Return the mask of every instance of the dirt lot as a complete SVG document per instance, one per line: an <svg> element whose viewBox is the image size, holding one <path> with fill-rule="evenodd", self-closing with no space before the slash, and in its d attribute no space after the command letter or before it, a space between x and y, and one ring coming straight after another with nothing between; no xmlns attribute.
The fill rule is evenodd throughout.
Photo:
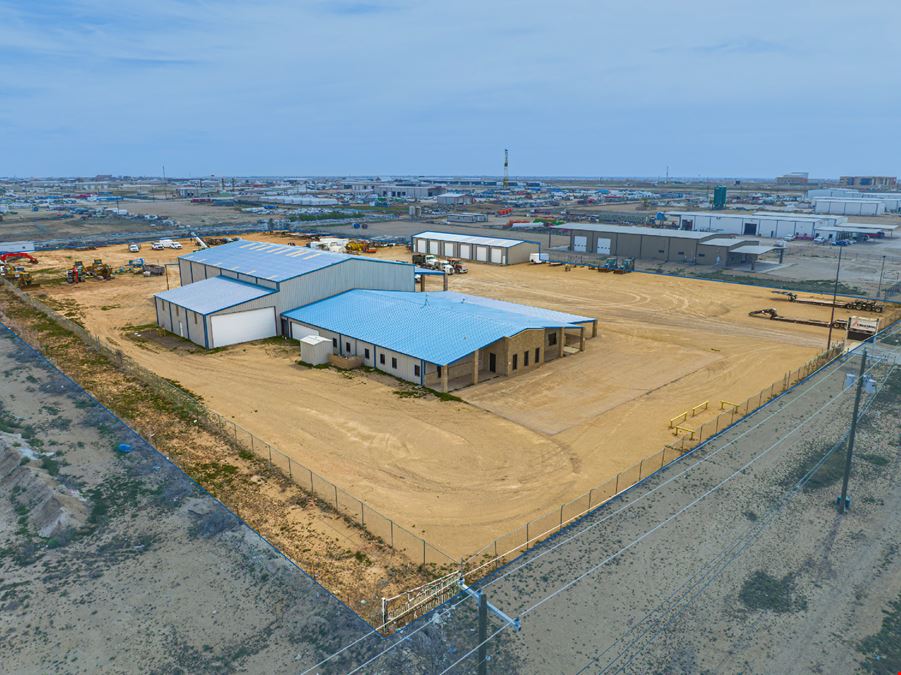
<svg viewBox="0 0 901 675"><path fill-rule="evenodd" d="M459 392L467 403L395 396L399 386L388 377L300 368L295 349L266 343L240 345L210 354L192 348L173 351L134 336L135 328L154 322L151 294L166 288L166 279L127 276L75 286L47 285L34 289L145 366L201 395L207 404L452 555L462 556L497 536L581 493L655 452L672 439L667 420L706 399L715 404L692 422L699 424L714 416L719 399L744 400L825 348L826 330L749 318L746 312L771 306L793 316L828 318L828 310L781 302L766 289L639 274L618 276L581 269L524 265L508 268L470 265L470 274L451 278L451 289L599 317L599 338L589 341L586 351L514 379L493 381ZM43 252L37 268L64 268L72 259L100 257L117 265L133 256L120 246L89 252ZM173 261L179 252L144 252L151 262ZM401 249L385 249L380 255L397 259L407 256ZM177 267L169 270L169 284L177 285ZM254 239L285 241L283 237L255 235Z"/></svg>

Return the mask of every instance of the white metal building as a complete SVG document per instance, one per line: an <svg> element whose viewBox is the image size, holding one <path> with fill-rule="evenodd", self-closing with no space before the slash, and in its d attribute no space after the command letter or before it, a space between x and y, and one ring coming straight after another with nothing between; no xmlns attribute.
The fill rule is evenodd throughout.
<svg viewBox="0 0 901 675"><path fill-rule="evenodd" d="M503 265L529 262L530 254L540 252L540 243L531 241L430 231L426 231L412 236L412 250L416 253L430 254L450 258L457 258L469 261Z"/></svg>
<svg viewBox="0 0 901 675"><path fill-rule="evenodd" d="M680 229L704 232L718 232L741 235L780 238L789 235L814 238L817 226L837 224L837 218L830 216L773 212L757 212L749 214L736 213L696 212L678 212L667 212L666 216L675 220Z"/></svg>
<svg viewBox="0 0 901 675"><path fill-rule="evenodd" d="M447 223L469 223L486 222L488 218L486 214L474 212L476 213L451 213L447 215Z"/></svg>
<svg viewBox="0 0 901 675"><path fill-rule="evenodd" d="M182 286L156 294L154 299L158 325L207 349L283 334L298 338L289 334L287 321L279 318L283 312L353 289L415 291L415 266L411 264L314 250L309 248L240 240L227 244L191 253L178 258Z"/></svg>
<svg viewBox="0 0 901 675"><path fill-rule="evenodd" d="M886 210L885 204L880 200L874 199L852 198L816 198L813 203L815 212L829 214L861 216L876 216L884 214Z"/></svg>

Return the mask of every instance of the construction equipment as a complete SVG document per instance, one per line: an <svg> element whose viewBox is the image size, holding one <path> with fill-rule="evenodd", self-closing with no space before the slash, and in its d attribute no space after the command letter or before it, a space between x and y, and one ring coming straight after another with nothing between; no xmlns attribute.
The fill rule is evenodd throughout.
<svg viewBox="0 0 901 675"><path fill-rule="evenodd" d="M610 257L612 258L608 258L597 268L598 272L608 273L613 271L616 267L617 263L617 259L614 257Z"/></svg>
<svg viewBox="0 0 901 675"><path fill-rule="evenodd" d="M776 309L768 308L749 312L749 316L757 318L763 318L776 321L816 326L826 328L830 328L830 321L824 320L787 317L779 315ZM848 320L837 319L831 322L831 327L835 329L846 329L848 325Z"/></svg>
<svg viewBox="0 0 901 675"><path fill-rule="evenodd" d="M826 307L832 307L833 305L837 308L878 313L883 313L884 306L873 300L861 299L855 299L847 302L839 300L833 303L832 299L824 299L808 297L799 297L797 293L789 291L774 290L773 293L787 297L788 301L803 304L807 304Z"/></svg>
<svg viewBox="0 0 901 675"><path fill-rule="evenodd" d="M346 251L349 253L375 253L377 250L373 244L364 240L349 240L345 246Z"/></svg>
<svg viewBox="0 0 901 675"><path fill-rule="evenodd" d="M145 263L143 267L143 272L144 276L161 276L165 274L165 266L160 265Z"/></svg>
<svg viewBox="0 0 901 675"><path fill-rule="evenodd" d="M16 284L20 288L25 288L32 285L33 281L32 275L21 266L16 266L5 264L0 265L0 271L5 279Z"/></svg>
<svg viewBox="0 0 901 675"><path fill-rule="evenodd" d="M623 258L622 261L619 261L613 271L615 275L616 274L622 274L631 273L634 269L634 258Z"/></svg>
<svg viewBox="0 0 901 675"><path fill-rule="evenodd" d="M197 234L191 231L190 235L197 245L197 250L203 250L209 248L208 244Z"/></svg>
<svg viewBox="0 0 901 675"><path fill-rule="evenodd" d="M0 254L0 263L6 263L18 260L26 260L31 264L37 264L38 260L33 256L26 252L11 252Z"/></svg>

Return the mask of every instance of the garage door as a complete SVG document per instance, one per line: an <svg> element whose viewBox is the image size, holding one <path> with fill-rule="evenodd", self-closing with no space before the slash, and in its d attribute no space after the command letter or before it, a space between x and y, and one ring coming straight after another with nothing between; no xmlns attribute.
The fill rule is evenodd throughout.
<svg viewBox="0 0 901 675"><path fill-rule="evenodd" d="M492 248L491 251L491 262L495 264L503 264L503 249Z"/></svg>
<svg viewBox="0 0 901 675"><path fill-rule="evenodd" d="M444 242L444 255L447 257L454 257L454 244L451 242Z"/></svg>
<svg viewBox="0 0 901 675"><path fill-rule="evenodd" d="M437 255L439 254L439 250L440 242L436 241L429 241L429 253Z"/></svg>
<svg viewBox="0 0 901 675"><path fill-rule="evenodd" d="M471 259L471 244L464 244L460 243L460 258L465 259Z"/></svg>
<svg viewBox="0 0 901 675"><path fill-rule="evenodd" d="M416 239L416 251L424 254L427 250L427 241L423 239Z"/></svg>
<svg viewBox="0 0 901 675"><path fill-rule="evenodd" d="M476 246L476 261L487 262L488 258L488 248L483 246Z"/></svg>
<svg viewBox="0 0 901 675"><path fill-rule="evenodd" d="M299 340L307 336L319 336L319 332L317 330L292 322L291 325L291 337L296 340Z"/></svg>
<svg viewBox="0 0 901 675"><path fill-rule="evenodd" d="M605 238L598 238L596 245L596 253L601 254L609 255L611 250L611 239Z"/></svg>
<svg viewBox="0 0 901 675"><path fill-rule="evenodd" d="M220 347L274 336L276 332L275 311L272 307L223 315L211 317L211 326L210 347Z"/></svg>
<svg viewBox="0 0 901 675"><path fill-rule="evenodd" d="M576 252L586 252L587 248L587 236L574 236L573 241L573 250Z"/></svg>

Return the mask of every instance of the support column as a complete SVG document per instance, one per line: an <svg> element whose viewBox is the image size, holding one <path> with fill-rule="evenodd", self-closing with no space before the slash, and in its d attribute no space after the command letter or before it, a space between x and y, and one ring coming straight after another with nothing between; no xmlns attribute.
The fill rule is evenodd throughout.
<svg viewBox="0 0 901 675"><path fill-rule="evenodd" d="M446 291L448 290L448 277L447 273L443 273L443 290Z"/></svg>
<svg viewBox="0 0 901 675"><path fill-rule="evenodd" d="M420 279L419 283L420 287L420 292L425 292L425 288L426 276L425 274L420 274Z"/></svg>
<svg viewBox="0 0 901 675"><path fill-rule="evenodd" d="M444 394L448 392L448 366L446 365L442 367L441 382L441 390Z"/></svg>
<svg viewBox="0 0 901 675"><path fill-rule="evenodd" d="M585 327L583 324L580 328L580 351L584 351L585 347L586 338L585 333Z"/></svg>
<svg viewBox="0 0 901 675"><path fill-rule="evenodd" d="M476 349L473 354L473 359L472 384L474 385L478 384L479 380L479 360L480 350Z"/></svg>
<svg viewBox="0 0 901 675"><path fill-rule="evenodd" d="M558 357L564 357L565 328L559 328L557 333L558 351Z"/></svg>
<svg viewBox="0 0 901 675"><path fill-rule="evenodd" d="M592 338L593 338L597 337L598 329L598 324L597 320L596 320L592 322Z"/></svg>

